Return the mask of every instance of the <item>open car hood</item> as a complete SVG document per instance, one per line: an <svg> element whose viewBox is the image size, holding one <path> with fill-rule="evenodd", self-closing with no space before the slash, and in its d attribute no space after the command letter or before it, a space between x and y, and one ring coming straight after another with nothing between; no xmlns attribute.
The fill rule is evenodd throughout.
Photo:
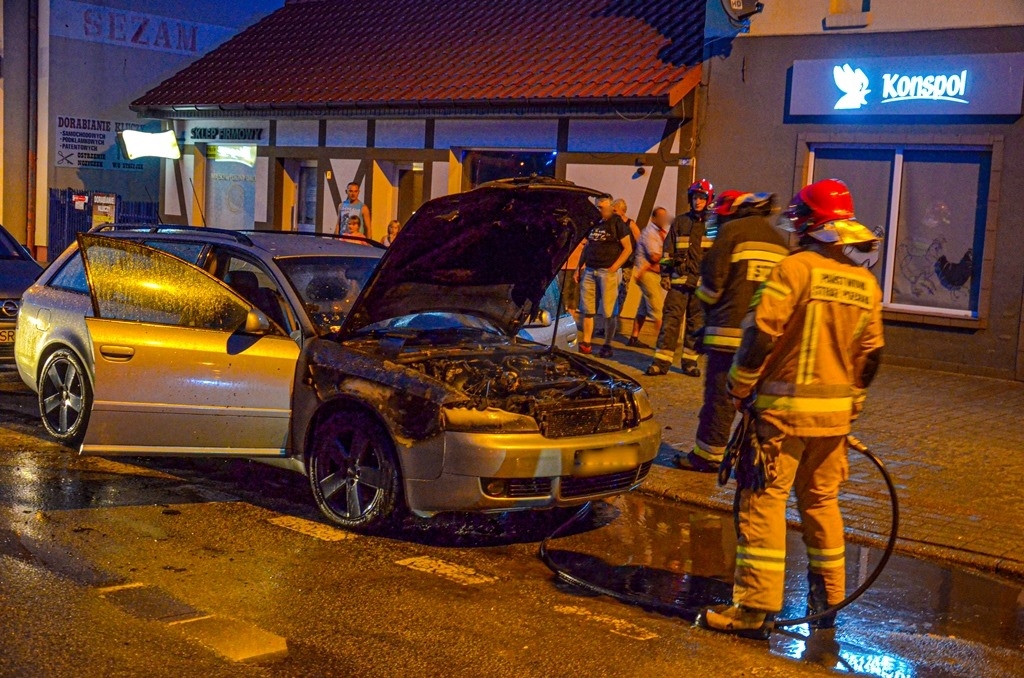
<svg viewBox="0 0 1024 678"><path fill-rule="evenodd" d="M529 179L505 180L485 184L474 190L433 200L423 205L406 224L365 285L340 330L343 337L375 323L410 314L426 312L464 313L486 318L512 336L536 310L544 292L576 246L601 217L589 198L602 194L567 182L533 177Z"/></svg>

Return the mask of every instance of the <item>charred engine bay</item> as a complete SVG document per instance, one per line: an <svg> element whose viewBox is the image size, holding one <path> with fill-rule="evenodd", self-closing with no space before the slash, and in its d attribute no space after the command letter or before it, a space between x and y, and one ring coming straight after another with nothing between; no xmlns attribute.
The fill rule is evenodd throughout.
<svg viewBox="0 0 1024 678"><path fill-rule="evenodd" d="M624 421L635 419L631 385L595 369L581 361L576 361L557 353L521 348L517 349L471 352L452 352L402 363L461 392L471 399L470 407L482 410L492 408L540 418L546 411L599 407L619 407Z"/></svg>

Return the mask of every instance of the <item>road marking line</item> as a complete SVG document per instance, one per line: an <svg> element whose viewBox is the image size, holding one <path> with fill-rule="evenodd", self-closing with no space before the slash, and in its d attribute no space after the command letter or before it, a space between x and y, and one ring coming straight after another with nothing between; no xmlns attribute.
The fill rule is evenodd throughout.
<svg viewBox="0 0 1024 678"><path fill-rule="evenodd" d="M147 586L147 584L139 582L126 583L128 584L115 585L104 587L99 587L95 589L99 596L103 596L112 593L124 590L140 588Z"/></svg>
<svg viewBox="0 0 1024 678"><path fill-rule="evenodd" d="M287 656L288 652L287 639L247 622L218 615L209 615L179 628L183 634L219 654L235 662L245 662Z"/></svg>
<svg viewBox="0 0 1024 678"><path fill-rule="evenodd" d="M286 638L244 621L201 612L174 598L160 589L139 581L126 584L95 588L100 597L128 590L146 589L142 594L142 599L132 604L131 595L121 601L119 596L104 599L117 605L130 614L138 618L161 622L168 627L179 627L184 635L232 661L241 662L288 655L288 647ZM173 615L162 614L174 605L178 608ZM154 604L163 605L164 609L154 608Z"/></svg>
<svg viewBox="0 0 1024 678"><path fill-rule="evenodd" d="M207 614L208 615L203 615L175 621L166 622L167 626L174 626L181 625L204 620L212 618L215 615Z"/></svg>
<svg viewBox="0 0 1024 678"><path fill-rule="evenodd" d="M497 577L481 574L472 569L429 556L418 556L412 558L396 561L396 564L418 571L437 575L462 585L476 585L497 582Z"/></svg>
<svg viewBox="0 0 1024 678"><path fill-rule="evenodd" d="M358 538L356 534L313 521L293 516L283 515L268 519L269 523L318 539L331 542L350 540Z"/></svg>
<svg viewBox="0 0 1024 678"><path fill-rule="evenodd" d="M556 605L553 609L562 614L578 616L590 621L606 626L610 632L632 639L644 641L659 638L658 634L627 621L610 616L593 613L581 607L573 606Z"/></svg>

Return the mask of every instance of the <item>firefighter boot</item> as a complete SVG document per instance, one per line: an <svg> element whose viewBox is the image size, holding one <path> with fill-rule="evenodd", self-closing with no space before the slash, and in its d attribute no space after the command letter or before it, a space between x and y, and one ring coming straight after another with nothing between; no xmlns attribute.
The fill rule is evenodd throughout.
<svg viewBox="0 0 1024 678"><path fill-rule="evenodd" d="M668 374L671 366L671 363L659 360L655 360L647 369L645 374L649 376L660 376Z"/></svg>
<svg viewBox="0 0 1024 678"><path fill-rule="evenodd" d="M758 640L768 640L772 629L773 614L736 605L722 605L704 609L698 616L697 624L703 628L714 631L732 634L746 638Z"/></svg>
<svg viewBox="0 0 1024 678"><path fill-rule="evenodd" d="M680 452L675 455L673 460L676 466L685 470L690 470L702 473L718 473L719 469L720 463L707 460L692 451L684 454Z"/></svg>
<svg viewBox="0 0 1024 678"><path fill-rule="evenodd" d="M681 370L684 375L691 377L699 378L702 374L700 369L696 360L683 359L681 362Z"/></svg>
<svg viewBox="0 0 1024 678"><path fill-rule="evenodd" d="M808 616L824 612L829 606L827 602L827 594L823 576L819 573L808 571L808 583L807 612ZM836 613L833 612L819 619L809 622L809 626L814 629L831 629L835 627Z"/></svg>

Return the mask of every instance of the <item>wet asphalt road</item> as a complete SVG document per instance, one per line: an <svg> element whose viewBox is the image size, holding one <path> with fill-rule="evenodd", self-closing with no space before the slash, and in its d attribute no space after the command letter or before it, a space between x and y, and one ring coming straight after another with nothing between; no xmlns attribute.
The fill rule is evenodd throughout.
<svg viewBox="0 0 1024 678"><path fill-rule="evenodd" d="M242 461L85 459L47 440L36 422L34 399L11 371L0 372L0 676L100 675L621 676L803 676L843 672L881 676L1020 676L1024 662L1024 595L1019 584L896 557L877 587L842 618L841 630L805 641L794 634L776 632L770 645L721 637L691 627L689 608L726 599L734 540L730 517L636 495L599 505L574 534L551 543L552 558L575 574L646 599L662 613L632 607L558 583L536 556L537 542L567 516L563 512L487 519L452 515L430 523L411 521L388 538L353 536L322 523L302 476ZM801 558L798 536L791 539L789 613L799 614ZM853 548L847 557L851 588L870 569L879 554Z"/></svg>

